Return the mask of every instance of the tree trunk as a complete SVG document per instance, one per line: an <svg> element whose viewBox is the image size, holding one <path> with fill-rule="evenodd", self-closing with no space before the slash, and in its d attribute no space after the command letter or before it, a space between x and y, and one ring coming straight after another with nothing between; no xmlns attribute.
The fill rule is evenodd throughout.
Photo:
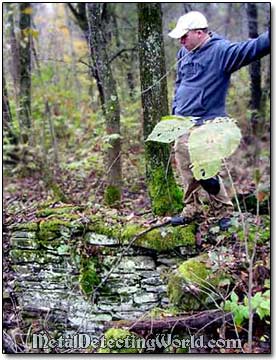
<svg viewBox="0 0 276 360"><path fill-rule="evenodd" d="M103 11L103 3L87 3L86 5L87 17L89 29L89 45L94 72L101 101L102 110L106 121L106 131L109 136L109 142L110 146L107 150L107 173L108 177L107 182L107 186L105 190L105 199L108 205L117 205L121 197L121 152L120 129L120 107L116 87L116 83L113 76L107 53L106 42L106 36L105 32L106 26L102 19Z"/></svg>
<svg viewBox="0 0 276 360"><path fill-rule="evenodd" d="M78 78L77 71L77 65L76 54L74 48L73 38L72 29L72 20L70 19L68 6L64 5L65 11L66 22L69 33L69 46L70 56L72 60L71 70L73 75L73 82L72 84L77 91L78 95L78 100L77 98L76 104L77 108L80 108L81 89L81 85Z"/></svg>
<svg viewBox="0 0 276 360"><path fill-rule="evenodd" d="M120 321L106 322L104 326L106 330L110 328L128 328L132 331L138 334L148 334L148 332L153 333L165 331L170 331L172 328L174 331L181 330L185 330L192 331L204 329L208 331L211 329L216 329L217 327L222 325L224 321L229 321L227 322L232 323L232 315L229 313L225 313L219 310L208 310L200 312L193 314L186 314L175 316L170 316L159 319L155 319L135 321Z"/></svg>
<svg viewBox="0 0 276 360"><path fill-rule="evenodd" d="M88 22L86 14L86 3L77 3L75 7L70 3L66 3L68 7L73 15L78 25L82 31L87 42L87 43L89 47L89 31ZM89 72L92 78L93 76L97 82L97 80L96 75L94 70L93 67L92 61L90 56L89 61ZM94 89L93 84L91 81L89 88L89 96L90 94L92 101L93 99L93 95ZM101 93L100 96L101 98Z"/></svg>
<svg viewBox="0 0 276 360"><path fill-rule="evenodd" d="M11 58L10 69L13 81L14 88L16 100L16 104L18 107L19 79L20 78L19 71L19 45L15 34L14 15L14 4L6 4L6 6L9 12L8 19L8 21L10 29L10 36L11 54Z"/></svg>
<svg viewBox="0 0 276 360"><path fill-rule="evenodd" d="M21 136L23 143L27 143L29 136L29 130L31 126L31 43L30 39L31 35L31 14L32 10L31 3L20 3L20 45L19 50L20 72L20 80L19 103L20 107L19 114L19 120L21 131Z"/></svg>
<svg viewBox="0 0 276 360"><path fill-rule="evenodd" d="M164 46L162 34L162 12L160 3L138 3L139 37L139 46L140 74L142 95L143 121L144 138L146 139L153 129L156 124L161 120L162 116L168 115L167 88L167 82L165 77L161 82L159 80L166 72L164 50ZM182 195L181 191L177 186L174 179L172 169L170 162L170 151L167 145L154 142L145 142L146 171L146 179L153 212L158 215L172 214L178 212L182 207Z"/></svg>
<svg viewBox="0 0 276 360"><path fill-rule="evenodd" d="M17 143L17 139L13 131L12 121L12 117L10 109L8 93L7 87L4 74L3 75L3 80L2 78L3 84L3 95L2 104L3 120L3 124L4 136L7 136L9 140L12 144L16 144Z"/></svg>
<svg viewBox="0 0 276 360"><path fill-rule="evenodd" d="M232 12L233 8L233 3L228 3L227 6L227 11L225 20L225 24L224 28L225 30L224 34L226 38L227 37L230 29L231 29L231 20L233 16L233 10Z"/></svg>
<svg viewBox="0 0 276 360"><path fill-rule="evenodd" d="M254 136L256 136L260 133L261 121L260 117L261 103L262 92L261 85L261 62L262 61L258 60L250 64L249 69L250 76L251 82L251 97L249 106L252 112L251 118L252 130ZM258 37L258 13L256 4L252 3L248 3L247 6L248 28L249 32L249 37L254 38Z"/></svg>
<svg viewBox="0 0 276 360"><path fill-rule="evenodd" d="M183 7L184 13L187 13L193 10L192 8L192 4L188 3L183 3Z"/></svg>

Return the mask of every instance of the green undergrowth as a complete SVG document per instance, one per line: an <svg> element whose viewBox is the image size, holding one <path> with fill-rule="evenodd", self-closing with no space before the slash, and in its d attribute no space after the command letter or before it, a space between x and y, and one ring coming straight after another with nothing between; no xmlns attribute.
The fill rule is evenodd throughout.
<svg viewBox="0 0 276 360"><path fill-rule="evenodd" d="M249 247L250 249L256 241L256 244L261 245L269 243L271 238L270 225L270 215L264 215L260 216L260 223L256 225L256 217L249 213L245 213L244 218L246 232L245 233L241 221L236 220L232 220L232 226L228 229L227 234L230 235L235 233L240 241L243 242L247 239Z"/></svg>
<svg viewBox="0 0 276 360"><path fill-rule="evenodd" d="M106 345L107 346L102 346L98 351L98 353L139 353L139 349L131 344L135 344L140 338L139 336L129 331L124 329L110 328L105 332L104 337L105 341L104 345ZM130 339L129 343L132 345L128 347L129 348L125 348L119 344L125 344L126 339ZM131 341L132 338L135 341ZM116 346L116 342L118 345L120 346Z"/></svg>
<svg viewBox="0 0 276 360"><path fill-rule="evenodd" d="M115 207L119 205L121 198L121 192L118 186L110 185L106 187L104 195L104 199L106 204Z"/></svg>

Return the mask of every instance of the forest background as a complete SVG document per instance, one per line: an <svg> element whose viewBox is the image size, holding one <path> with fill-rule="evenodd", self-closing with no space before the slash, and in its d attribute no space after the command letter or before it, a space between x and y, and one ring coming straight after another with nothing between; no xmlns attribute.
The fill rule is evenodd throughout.
<svg viewBox="0 0 276 360"><path fill-rule="evenodd" d="M81 26L83 6L72 4L37 4L24 3L20 4L3 4L4 28L3 64L4 94L4 139L5 191L11 201L8 209L29 207L33 201L51 199L90 204L101 203L105 189L118 175L121 188L121 208L144 209L150 205L145 190L145 168L143 126L143 109L141 105L141 89L139 67L138 11L135 3L124 4L104 3L102 18L108 60L118 96L116 100L118 124L110 131L106 122L101 101L101 91L97 85L97 74L93 73L87 35ZM176 54L179 47L179 43L166 36L180 15L190 10L200 10L207 16L211 29L233 41L241 41L266 30L269 22L269 3L253 3L253 10L245 3L162 3L164 51L167 74L167 110L169 115L174 91ZM237 119L248 146L246 152L255 159L258 151L258 166L265 165L260 161L258 149L251 149L252 143L249 138L255 132L261 149L261 157L269 162L270 98L270 69L269 56L233 74L227 104L228 113ZM249 166L235 166L232 171L238 191L251 192L252 173L248 175ZM121 162L112 163L108 157L109 148L122 147L114 151ZM20 39L20 27L26 26L26 21L30 25ZM104 203L112 203L115 199L107 195ZM266 172L261 169L264 183ZM237 153L233 160L242 158ZM250 170L256 170L256 163ZM26 70L30 76L24 76Z"/></svg>

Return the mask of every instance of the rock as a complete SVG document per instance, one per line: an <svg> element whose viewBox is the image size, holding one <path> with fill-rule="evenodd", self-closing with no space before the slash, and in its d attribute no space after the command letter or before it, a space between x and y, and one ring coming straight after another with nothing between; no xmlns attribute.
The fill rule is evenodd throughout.
<svg viewBox="0 0 276 360"><path fill-rule="evenodd" d="M162 297L161 300L161 306L165 307L169 305L170 303L170 301L168 297Z"/></svg>
<svg viewBox="0 0 276 360"><path fill-rule="evenodd" d="M123 312L116 312L116 314L114 314L113 320L134 320L138 319L143 316L144 312L145 311L133 311L125 312L121 311Z"/></svg>
<svg viewBox="0 0 276 360"><path fill-rule="evenodd" d="M39 248L39 244L36 238L19 238L13 237L10 239L12 247L22 249L22 248L29 249L37 249Z"/></svg>
<svg viewBox="0 0 276 360"><path fill-rule="evenodd" d="M110 311L108 312L114 311L114 310L116 307L116 305L110 304L98 304L98 309L104 311Z"/></svg>
<svg viewBox="0 0 276 360"><path fill-rule="evenodd" d="M166 285L163 285L159 286L143 286L143 290L144 288L146 292L152 292L160 294L165 293L166 293L167 289L167 286Z"/></svg>
<svg viewBox="0 0 276 360"><path fill-rule="evenodd" d="M117 291L118 291L119 294L131 294L136 293L139 289L139 285L135 286L133 286L119 287Z"/></svg>
<svg viewBox="0 0 276 360"><path fill-rule="evenodd" d="M157 260L158 264L162 264L170 267L177 265L180 261L181 260L175 257L168 257L164 255L159 255L157 258Z"/></svg>
<svg viewBox="0 0 276 360"><path fill-rule="evenodd" d="M99 314L92 316L89 318L93 321L111 321L112 319L112 315L110 314Z"/></svg>
<svg viewBox="0 0 276 360"><path fill-rule="evenodd" d="M134 297L134 302L137 304L142 304L147 303L158 302L159 298L157 294L152 292L153 293L145 293L135 294Z"/></svg>
<svg viewBox="0 0 276 360"><path fill-rule="evenodd" d="M37 237L36 232L19 231L15 231L12 233L12 237L15 238L21 238L32 239L36 239Z"/></svg>
<svg viewBox="0 0 276 360"><path fill-rule="evenodd" d="M196 310L203 308L207 308L210 304L214 305L214 301L220 296L216 294L215 288L223 280L231 278L227 275L224 268L212 268L212 261L208 254L205 253L198 256L185 261L184 261L170 277L168 284L168 297L173 304L178 306L185 311Z"/></svg>
<svg viewBox="0 0 276 360"><path fill-rule="evenodd" d="M140 282L140 278L141 278L138 273L139 272L135 273L124 274L122 278L122 273L119 273L115 272L117 273L112 273L109 278L110 281L116 281L120 283L121 285L122 283L125 285L135 285Z"/></svg>
<svg viewBox="0 0 276 360"><path fill-rule="evenodd" d="M166 293L167 287L162 278L174 269L178 271L181 278L181 290L185 289L185 283L181 257L173 254L172 249L179 251L190 246L192 252L193 246L194 229L190 227L188 242L184 238L187 234L187 229L173 229L169 227L161 230L144 239L140 244L136 244L128 250L117 264L104 285L97 291L95 305L90 299L93 292L85 295L82 285L84 269L90 270L93 262L93 270L100 281L106 276L122 254L123 248L127 243L119 244L121 225L114 232L112 228L101 228L99 235L94 227L90 227L88 232L80 237L72 236L73 230L72 224L61 219L46 219L39 222L36 232L18 229L12 233L11 243L12 247L10 254L13 270L15 271L14 290L18 300L19 308L26 312L26 320L30 324L36 319L43 318L39 314L48 309L49 315L49 329L61 329L67 332L71 329L101 334L103 322L115 320L137 320L145 313L156 307L171 305ZM34 311L28 314L27 309L31 307ZM66 246L66 252L59 251ZM60 314L55 318L54 313ZM176 284L176 290L180 289Z"/></svg>
<svg viewBox="0 0 276 360"><path fill-rule="evenodd" d="M155 263L152 258L144 256L138 256L134 257L128 257L124 258L120 265L117 267L126 271L131 270L129 271L138 270L154 270L155 268Z"/></svg>
<svg viewBox="0 0 276 360"><path fill-rule="evenodd" d="M70 257L71 256L57 256L46 251L40 250L32 250L18 249L14 249L10 251L10 255L12 260L14 264L25 263L35 263L39 264L56 263L63 263L66 261L66 257L69 261Z"/></svg>
<svg viewBox="0 0 276 360"><path fill-rule="evenodd" d="M157 269L153 271L147 271L141 270L139 271L139 275L142 275L140 276L147 279L150 278L160 278L160 274L157 270L156 272Z"/></svg>
<svg viewBox="0 0 276 360"><path fill-rule="evenodd" d="M85 236L85 242L86 240L89 244L103 246L113 245L117 245L119 244L119 240L114 238L111 238L105 235L94 233L96 232L87 232Z"/></svg>
<svg viewBox="0 0 276 360"><path fill-rule="evenodd" d="M161 285L162 283L161 279L160 278L158 273L158 276L152 277L147 278L142 280L141 283L143 285Z"/></svg>

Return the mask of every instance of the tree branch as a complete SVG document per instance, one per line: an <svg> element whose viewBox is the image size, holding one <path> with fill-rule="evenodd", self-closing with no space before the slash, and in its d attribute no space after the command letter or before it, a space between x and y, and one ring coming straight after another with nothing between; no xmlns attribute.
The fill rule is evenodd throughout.
<svg viewBox="0 0 276 360"><path fill-rule="evenodd" d="M78 21L79 17L80 19L80 16L78 12L76 10L71 3L67 3L68 6L72 13Z"/></svg>
<svg viewBox="0 0 276 360"><path fill-rule="evenodd" d="M175 329L199 329L208 328L208 327L221 324L224 319L228 322L232 322L232 317L231 313L225 313L219 310L206 310L191 315L189 314L185 314L176 316L172 316L164 317L160 319L152 319L140 321L116 321L106 322L104 326L105 330L109 329L110 327L119 328L127 328L132 331L139 334L144 332L147 330L154 331L158 331L169 330L173 327Z"/></svg>
<svg viewBox="0 0 276 360"><path fill-rule="evenodd" d="M137 46L136 46L132 48L124 48L120 50L109 59L109 63L111 63L113 61L123 53L126 52L131 51L135 51L137 50Z"/></svg>

